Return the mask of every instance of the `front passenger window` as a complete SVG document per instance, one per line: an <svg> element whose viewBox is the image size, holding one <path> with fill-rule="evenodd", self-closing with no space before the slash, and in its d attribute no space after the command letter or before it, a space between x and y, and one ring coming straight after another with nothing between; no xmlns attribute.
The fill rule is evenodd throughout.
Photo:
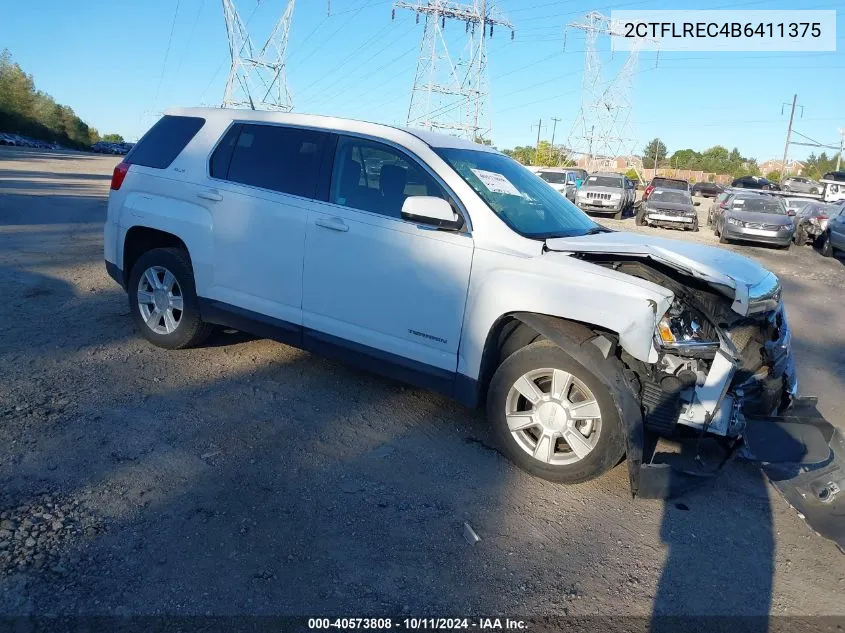
<svg viewBox="0 0 845 633"><path fill-rule="evenodd" d="M388 145L371 141L349 137L340 137L336 151L329 202L390 217L399 218L405 199L410 196L436 196L451 202L443 187L416 162L400 151Z"/></svg>

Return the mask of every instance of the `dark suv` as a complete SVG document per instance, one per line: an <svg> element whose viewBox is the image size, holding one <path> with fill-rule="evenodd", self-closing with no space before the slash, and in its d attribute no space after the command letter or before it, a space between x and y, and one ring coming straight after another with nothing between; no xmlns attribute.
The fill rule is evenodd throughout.
<svg viewBox="0 0 845 633"><path fill-rule="evenodd" d="M690 191L689 184L686 180L663 177L654 177L646 188L643 193L642 200L647 200L652 191L657 188L664 189L671 189L689 192Z"/></svg>
<svg viewBox="0 0 845 633"><path fill-rule="evenodd" d="M764 190L778 190L780 189L779 185L762 177L750 176L744 176L734 180L730 186L734 188L738 188Z"/></svg>

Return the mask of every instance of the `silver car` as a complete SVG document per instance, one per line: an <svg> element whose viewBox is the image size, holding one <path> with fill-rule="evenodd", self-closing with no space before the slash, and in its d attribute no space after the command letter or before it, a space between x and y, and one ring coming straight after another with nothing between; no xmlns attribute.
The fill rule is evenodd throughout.
<svg viewBox="0 0 845 633"><path fill-rule="evenodd" d="M715 212L714 221L714 234L720 238L720 243L727 243L731 240L738 240L758 242L789 248L792 243L795 226L792 218L788 213L787 205L782 198L766 195L745 193L741 194L733 194L724 201Z"/></svg>
<svg viewBox="0 0 845 633"><path fill-rule="evenodd" d="M577 206L587 213L602 214L613 214L615 219L621 219L624 213L633 207L635 199L635 189L633 184L625 175L614 173L599 173L590 175L577 192L575 200Z"/></svg>
<svg viewBox="0 0 845 633"><path fill-rule="evenodd" d="M801 193L805 193L816 194L820 193L822 188L820 184L808 178L800 177L795 176L785 179L780 187L784 191L791 191Z"/></svg>
<svg viewBox="0 0 845 633"><path fill-rule="evenodd" d="M577 187L577 175L574 171L557 168L545 168L537 172L537 175L555 189L564 195L570 201L575 202L576 191Z"/></svg>

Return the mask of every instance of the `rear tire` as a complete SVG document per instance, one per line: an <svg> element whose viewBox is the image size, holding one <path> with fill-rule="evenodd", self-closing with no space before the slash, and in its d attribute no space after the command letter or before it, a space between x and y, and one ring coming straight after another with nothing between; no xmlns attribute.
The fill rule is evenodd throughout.
<svg viewBox="0 0 845 633"><path fill-rule="evenodd" d="M829 230L828 230L818 238L820 241L819 250L821 255L825 257L833 257L834 253L834 249L831 242L830 238L830 234Z"/></svg>
<svg viewBox="0 0 845 633"><path fill-rule="evenodd" d="M807 243L808 239L807 233L802 227L796 230L793 240L796 246L803 246Z"/></svg>
<svg viewBox="0 0 845 633"><path fill-rule="evenodd" d="M487 416L497 440L503 451L517 466L535 476L558 483L577 483L592 479L613 468L625 454L625 440L622 423L612 396L604 383L579 362L549 340L539 340L513 353L497 369L490 383L487 400ZM610 375L621 370L615 358L604 359L596 349L596 357L589 362L612 363L608 370Z"/></svg>
<svg viewBox="0 0 845 633"><path fill-rule="evenodd" d="M719 237L719 243L722 244L728 244L729 240L727 239L722 231L719 231L718 235Z"/></svg>
<svg viewBox="0 0 845 633"><path fill-rule="evenodd" d="M145 252L133 266L127 287L131 314L141 334L154 345L167 349L180 349L195 346L204 341L213 329L212 325L204 323L201 319L190 258L184 250L176 248L158 248Z"/></svg>

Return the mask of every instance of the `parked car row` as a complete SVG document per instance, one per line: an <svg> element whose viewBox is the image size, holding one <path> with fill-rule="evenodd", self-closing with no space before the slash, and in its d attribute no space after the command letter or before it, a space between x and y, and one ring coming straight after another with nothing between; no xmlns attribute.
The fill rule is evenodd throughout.
<svg viewBox="0 0 845 633"><path fill-rule="evenodd" d="M134 144L122 142L123 143L101 141L92 145L88 150L95 152L108 154L123 155L127 154L132 148Z"/></svg>
<svg viewBox="0 0 845 633"><path fill-rule="evenodd" d="M46 149L60 149L63 147L57 143L33 139L21 135L9 133L0 133L0 145L10 146L27 147Z"/></svg>

